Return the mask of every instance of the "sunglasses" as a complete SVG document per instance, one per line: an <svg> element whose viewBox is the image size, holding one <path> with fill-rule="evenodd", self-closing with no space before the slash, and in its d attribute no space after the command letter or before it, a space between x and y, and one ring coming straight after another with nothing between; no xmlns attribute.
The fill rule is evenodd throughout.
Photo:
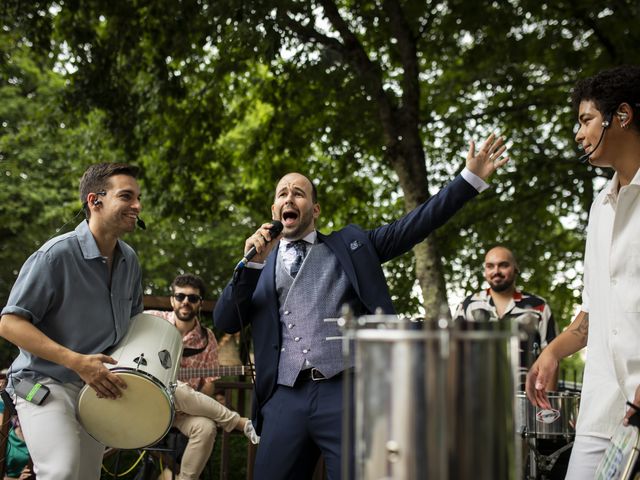
<svg viewBox="0 0 640 480"><path fill-rule="evenodd" d="M183 302L186 298L191 303L196 303L202 300L202 298L200 295L192 294L177 293L172 296L179 302Z"/></svg>

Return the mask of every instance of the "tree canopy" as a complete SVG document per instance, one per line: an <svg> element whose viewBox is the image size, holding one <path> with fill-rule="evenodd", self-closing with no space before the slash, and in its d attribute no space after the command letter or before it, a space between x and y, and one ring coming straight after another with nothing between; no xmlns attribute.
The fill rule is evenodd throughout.
<svg viewBox="0 0 640 480"><path fill-rule="evenodd" d="M608 173L578 165L572 140L575 118L567 100L572 83L607 66L637 62L639 4L630 0L609 2L448 0L252 0L33 1L7 0L2 8L0 84L0 231L0 297L4 303L22 261L67 220L71 229L78 221L77 183L85 167L96 161L126 161L142 166L143 216L149 228L126 239L137 249L144 269L145 293L164 294L175 274L190 270L204 277L214 299L223 288L249 234L269 217L274 185L280 175L293 170L305 173L320 186L321 231L356 223L368 228L392 220L431 195L462 169L469 139L479 140L494 129L508 137L511 162L492 182L493 188L479 196L420 247L386 266L394 300L401 312L438 317L452 292L470 292L482 287L481 266L484 251L499 242L512 248L520 258L523 287L548 299L561 323L566 325L579 298L581 262L587 213L594 193Z"/></svg>

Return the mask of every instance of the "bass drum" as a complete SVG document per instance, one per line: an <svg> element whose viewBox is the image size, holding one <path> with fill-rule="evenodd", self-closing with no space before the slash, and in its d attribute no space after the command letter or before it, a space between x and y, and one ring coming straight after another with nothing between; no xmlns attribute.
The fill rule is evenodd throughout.
<svg viewBox="0 0 640 480"><path fill-rule="evenodd" d="M107 446L122 449L132 449L146 447L159 441L171 427L174 413L173 402L173 392L182 354L182 338L175 326L162 318L142 313L132 318L129 330L117 347L107 353L118 362L117 367L110 369L127 384L120 398L114 399L99 398L94 390L87 385L81 390L78 399L77 414L79 420L89 434L101 443Z"/></svg>

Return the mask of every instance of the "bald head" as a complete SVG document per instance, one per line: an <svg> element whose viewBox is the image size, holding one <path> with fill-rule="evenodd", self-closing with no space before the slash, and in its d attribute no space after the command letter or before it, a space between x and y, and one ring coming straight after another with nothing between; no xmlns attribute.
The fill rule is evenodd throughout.
<svg viewBox="0 0 640 480"><path fill-rule="evenodd" d="M315 229L315 222L320 213L320 207L317 201L317 195L315 187L309 179L303 175L295 172L283 176L279 181L276 187L274 202L272 206L272 218L281 221L284 227L283 232L285 239L296 240L302 238Z"/></svg>
<svg viewBox="0 0 640 480"><path fill-rule="evenodd" d="M519 272L516 260L512 251L505 247L498 246L489 250L485 256L484 269L484 276L493 291L498 292L514 291L516 278Z"/></svg>

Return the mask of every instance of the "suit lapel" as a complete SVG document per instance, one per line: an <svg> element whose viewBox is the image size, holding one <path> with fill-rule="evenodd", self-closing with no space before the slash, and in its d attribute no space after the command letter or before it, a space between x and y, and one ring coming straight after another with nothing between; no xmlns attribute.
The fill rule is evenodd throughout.
<svg viewBox="0 0 640 480"><path fill-rule="evenodd" d="M318 236L329 248L336 256L340 264L344 270L358 296L360 296L360 290L355 270L351 256L345 244L339 236L339 232L335 232L328 236L326 236L318 232Z"/></svg>
<svg viewBox="0 0 640 480"><path fill-rule="evenodd" d="M278 260L279 242L273 249L267 258L263 273L267 274L266 279L266 287L270 293L275 293L275 265Z"/></svg>

